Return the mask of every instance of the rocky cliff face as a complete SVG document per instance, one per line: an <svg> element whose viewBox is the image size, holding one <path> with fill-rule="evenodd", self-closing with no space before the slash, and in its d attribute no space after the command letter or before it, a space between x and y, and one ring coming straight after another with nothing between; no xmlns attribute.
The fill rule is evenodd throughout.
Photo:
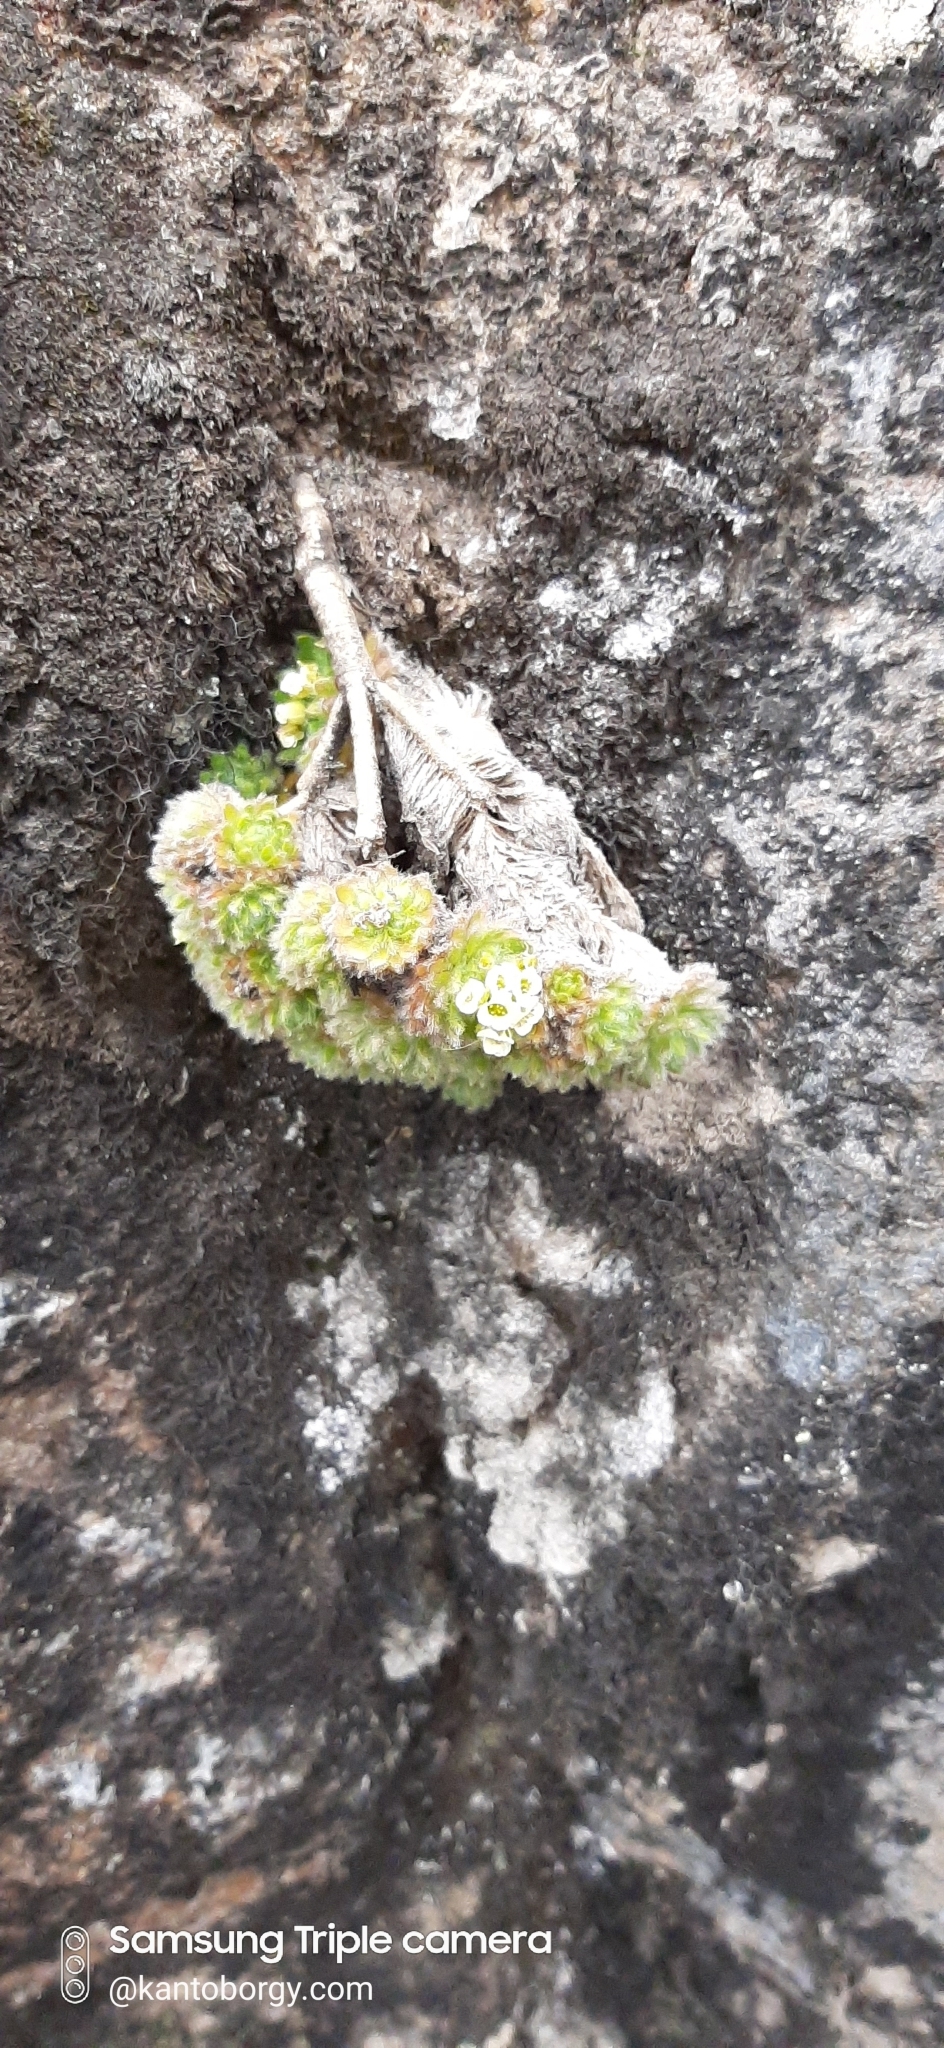
<svg viewBox="0 0 944 2048"><path fill-rule="evenodd" d="M944 2039L944 1811L940 876L944 356L941 77L930 0L627 7L612 0L299 1L9 1L3 23L2 683L6 698L3 1017L7 1035L2 1387L6 1598L3 2038L18 2048L343 2042L353 2048L867 2048ZM547 1099L515 1089L478 1118L417 1095L321 1084L211 1018L172 951L144 870L156 815L215 745L264 732L268 686L305 616L293 578L287 467L298 448L314 458L346 561L372 617L458 682L486 684L509 742L571 795L675 960L713 957L732 986L731 1037L693 1076L646 1097ZM329 1925L390 1929L390 1955L339 1973L373 1981L373 2001L108 2006L108 1929ZM405 1953L407 1929L549 1930L519 1954ZM93 1995L71 2012L59 1995L59 1931L71 1921L90 1929ZM290 1933L278 1975L310 1983Z"/></svg>

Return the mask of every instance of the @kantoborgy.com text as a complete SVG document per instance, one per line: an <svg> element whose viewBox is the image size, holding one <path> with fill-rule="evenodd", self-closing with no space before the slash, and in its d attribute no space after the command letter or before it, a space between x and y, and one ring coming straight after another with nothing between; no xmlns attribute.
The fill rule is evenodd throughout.
<svg viewBox="0 0 944 2048"><path fill-rule="evenodd" d="M369 1980L303 1980L206 1978L156 1979L140 1976L120 1976L112 1981L109 1995L113 2005L164 2003L268 2004L271 2008L293 2007L299 2002L371 2002L374 1993Z"/></svg>

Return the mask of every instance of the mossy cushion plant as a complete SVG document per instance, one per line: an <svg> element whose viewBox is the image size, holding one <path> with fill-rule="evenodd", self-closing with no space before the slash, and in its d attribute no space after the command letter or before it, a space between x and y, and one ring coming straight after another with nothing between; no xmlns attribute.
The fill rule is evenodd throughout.
<svg viewBox="0 0 944 2048"><path fill-rule="evenodd" d="M710 966L678 971L642 936L640 914L563 797L515 760L496 731L480 694L462 700L431 672L361 638L335 555L326 515L309 477L295 489L300 532L298 572L325 637L298 636L294 661L273 695L280 754L252 753L245 744L212 758L199 788L171 801L156 836L151 870L198 983L216 1009L247 1039L274 1039L324 1078L389 1082L435 1090L473 1110L494 1101L509 1074L540 1090L651 1084L703 1052L724 1028L723 988ZM404 842L390 852L386 818L398 813Z"/></svg>

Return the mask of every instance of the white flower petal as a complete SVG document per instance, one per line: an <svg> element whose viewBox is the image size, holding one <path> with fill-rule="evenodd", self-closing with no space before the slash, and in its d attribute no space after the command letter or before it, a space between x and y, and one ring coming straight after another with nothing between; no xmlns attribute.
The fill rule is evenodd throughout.
<svg viewBox="0 0 944 2048"><path fill-rule="evenodd" d="M486 992L484 982L473 978L463 985L454 998L456 1008L464 1015L473 1015L481 1006Z"/></svg>
<svg viewBox="0 0 944 2048"><path fill-rule="evenodd" d="M484 1030L479 1033L479 1042L484 1053L492 1057L504 1057L513 1049L513 1037L508 1033Z"/></svg>
<svg viewBox="0 0 944 2048"><path fill-rule="evenodd" d="M279 687L282 692L291 695L299 695L309 688L308 679L301 668L295 668L288 671L280 678Z"/></svg>

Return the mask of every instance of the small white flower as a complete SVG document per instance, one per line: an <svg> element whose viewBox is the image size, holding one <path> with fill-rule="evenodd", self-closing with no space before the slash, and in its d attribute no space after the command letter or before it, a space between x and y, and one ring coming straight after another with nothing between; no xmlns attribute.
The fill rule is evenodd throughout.
<svg viewBox="0 0 944 2048"><path fill-rule="evenodd" d="M478 1011L483 1002L486 993L485 984L477 979L471 979L463 985L454 998L456 1008L464 1015L471 1015Z"/></svg>
<svg viewBox="0 0 944 2048"><path fill-rule="evenodd" d="M479 1033L479 1042L484 1053L492 1057L504 1057L512 1050L514 1041L511 1034L497 1029L481 1029Z"/></svg>
<svg viewBox="0 0 944 2048"><path fill-rule="evenodd" d="M513 1050L516 1036L525 1037L533 1031L544 1015L541 978L535 962L512 958L488 968L483 979L474 976L461 986L454 999L460 1014L476 1017L478 1043L487 1055L497 1058L505 1057Z"/></svg>
<svg viewBox="0 0 944 2048"><path fill-rule="evenodd" d="M514 961L507 961L497 964L488 969L485 976L485 989L490 996L503 994L516 991L518 979L518 964Z"/></svg>
<svg viewBox="0 0 944 2048"><path fill-rule="evenodd" d="M511 1033L524 1038L533 1031L544 1015L541 978L536 963L512 959L498 964L488 970L485 977L484 993L485 999L477 1011L477 1021L482 1031L507 1038Z"/></svg>
<svg viewBox="0 0 944 2048"><path fill-rule="evenodd" d="M309 687L309 681L304 672L299 668L293 668L286 672L279 680L279 688L286 694L295 696L304 693ZM288 707L277 707L276 716L279 710Z"/></svg>
<svg viewBox="0 0 944 2048"><path fill-rule="evenodd" d="M293 703L287 704L277 704L275 708L275 716L277 724L281 726L303 726L305 721L305 711L303 706Z"/></svg>
<svg viewBox="0 0 944 2048"><path fill-rule="evenodd" d="M502 1030L513 1027L513 1021L518 1015L518 1005L512 1000L493 995L477 1010L477 1023L484 1028L495 1028Z"/></svg>
<svg viewBox="0 0 944 2048"><path fill-rule="evenodd" d="M543 1005L540 1001L532 1003L530 1006L522 1005L512 1026L517 1035L523 1037L528 1035L542 1019L544 1014Z"/></svg>

